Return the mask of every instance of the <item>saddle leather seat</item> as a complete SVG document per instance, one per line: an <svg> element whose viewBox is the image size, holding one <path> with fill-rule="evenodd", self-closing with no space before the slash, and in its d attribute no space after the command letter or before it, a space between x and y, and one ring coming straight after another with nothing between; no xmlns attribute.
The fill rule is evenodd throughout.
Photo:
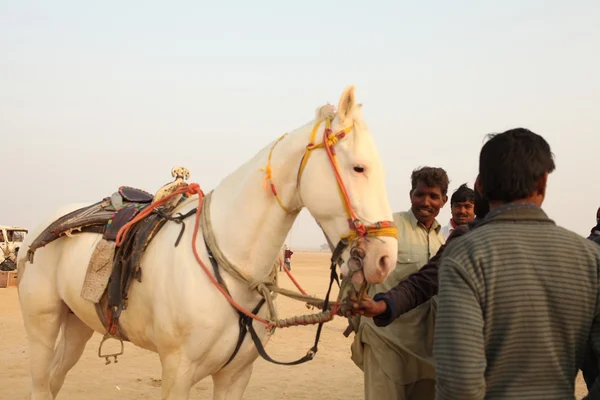
<svg viewBox="0 0 600 400"><path fill-rule="evenodd" d="M136 216L138 212L151 204L154 196L143 190L127 186L121 186L113 195L93 204L71 212L59 218L47 227L33 242L28 251L28 260L33 263L33 255L37 249L43 247L62 236L83 232L101 233L106 240L115 241L117 232L120 228Z"/></svg>
<svg viewBox="0 0 600 400"><path fill-rule="evenodd" d="M151 203L153 199L153 195L143 190L127 186L122 186L118 189L118 193L128 202L137 203Z"/></svg>

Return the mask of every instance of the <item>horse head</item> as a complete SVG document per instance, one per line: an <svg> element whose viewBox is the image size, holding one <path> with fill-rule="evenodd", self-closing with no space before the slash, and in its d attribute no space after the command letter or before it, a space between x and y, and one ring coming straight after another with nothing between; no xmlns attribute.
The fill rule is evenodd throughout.
<svg viewBox="0 0 600 400"><path fill-rule="evenodd" d="M322 228L329 241L337 248L343 261L342 274L353 274L352 280L355 284L382 283L395 267L397 256L397 234L392 218L384 177L384 169L373 138L361 112L362 105L355 102L355 86L348 86L341 95L337 110L328 104L317 110L316 122L298 171L297 184L301 201Z"/></svg>

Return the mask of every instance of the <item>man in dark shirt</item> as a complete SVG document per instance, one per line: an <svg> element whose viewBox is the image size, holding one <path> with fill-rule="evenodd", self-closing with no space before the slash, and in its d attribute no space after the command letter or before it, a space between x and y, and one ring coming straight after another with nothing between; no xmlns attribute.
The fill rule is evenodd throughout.
<svg viewBox="0 0 600 400"><path fill-rule="evenodd" d="M588 390L590 390L596 378L599 374L598 366L598 362L594 352L591 348L588 352L584 361L584 364L581 369ZM588 237L588 239L593 241L598 244L600 244L600 208L598 208L596 218L597 223L591 230L590 234Z"/></svg>
<svg viewBox="0 0 600 400"><path fill-rule="evenodd" d="M587 239L589 239L599 244L600 244L600 208L598 208L596 218L597 223L591 230L590 234Z"/></svg>
<svg viewBox="0 0 600 400"><path fill-rule="evenodd" d="M438 292L438 264L445 248L450 242L475 228L485 216L489 210L489 205L475 189L474 209L476 218L470 223L459 226L452 231L445 244L441 246L435 256L417 272L410 275L388 291L376 294L372 300L364 300L354 304L354 312L372 318L376 326L386 326L401 315L413 309L427 301Z"/></svg>

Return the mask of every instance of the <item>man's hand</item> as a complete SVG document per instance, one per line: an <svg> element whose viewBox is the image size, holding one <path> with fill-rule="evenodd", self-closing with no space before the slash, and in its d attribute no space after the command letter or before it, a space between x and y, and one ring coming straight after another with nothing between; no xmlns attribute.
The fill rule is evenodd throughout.
<svg viewBox="0 0 600 400"><path fill-rule="evenodd" d="M365 299L360 301L352 303L352 311L353 315L360 315L368 317L373 317L385 313L387 309L387 305L384 300L375 301L371 299Z"/></svg>

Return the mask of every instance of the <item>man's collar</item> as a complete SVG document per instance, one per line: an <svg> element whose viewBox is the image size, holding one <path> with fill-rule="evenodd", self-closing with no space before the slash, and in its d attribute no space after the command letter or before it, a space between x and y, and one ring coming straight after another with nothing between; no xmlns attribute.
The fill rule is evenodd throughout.
<svg viewBox="0 0 600 400"><path fill-rule="evenodd" d="M411 225L415 230L417 226L419 226L424 229L427 230L427 229L423 224L419 222L413 212L412 207L410 208L409 209L408 214ZM432 225L432 229L437 233L438 233L440 232L441 226L435 218Z"/></svg>
<svg viewBox="0 0 600 400"><path fill-rule="evenodd" d="M507 203L492 210L487 214L482 223L486 223L494 221L506 220L517 221L523 221L527 220L532 221L536 221L554 223L540 207L531 203Z"/></svg>

